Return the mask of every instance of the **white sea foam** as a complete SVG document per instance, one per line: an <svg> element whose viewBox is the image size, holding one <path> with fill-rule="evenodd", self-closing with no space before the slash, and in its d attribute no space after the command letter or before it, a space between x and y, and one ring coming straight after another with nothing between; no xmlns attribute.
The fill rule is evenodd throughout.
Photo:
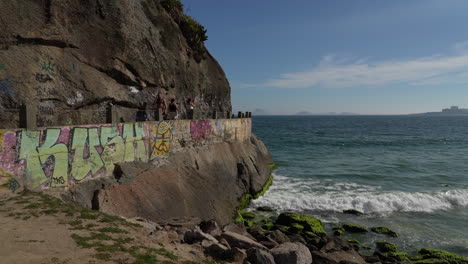
<svg viewBox="0 0 468 264"><path fill-rule="evenodd" d="M431 193L417 192L383 191L380 187L376 186L361 185L354 183L335 183L332 181L322 181L292 178L275 175L275 181L268 192L262 197L252 202L252 206L269 206L282 211L287 210L296 210L300 211L305 210L332 211L340 212L346 209L354 209L368 213L414 212L431 212L437 210L444 210L456 207L468 207L468 189L457 189Z"/></svg>

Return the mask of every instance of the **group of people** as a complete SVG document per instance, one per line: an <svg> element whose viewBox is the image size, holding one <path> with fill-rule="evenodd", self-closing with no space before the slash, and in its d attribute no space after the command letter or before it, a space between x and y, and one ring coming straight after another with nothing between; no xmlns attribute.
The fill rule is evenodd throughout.
<svg viewBox="0 0 468 264"><path fill-rule="evenodd" d="M157 109L160 109L163 115L163 119L166 120L174 120L179 118L179 108L178 104L174 98L171 99L169 105L167 106L166 102L161 93L158 93L156 99L156 105ZM188 98L186 102L186 104L187 110L191 111L194 109L195 105L192 99Z"/></svg>

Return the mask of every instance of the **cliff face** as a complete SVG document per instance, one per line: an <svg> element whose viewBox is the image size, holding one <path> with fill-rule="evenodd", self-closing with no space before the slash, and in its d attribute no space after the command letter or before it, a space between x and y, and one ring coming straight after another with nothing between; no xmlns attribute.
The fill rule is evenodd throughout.
<svg viewBox="0 0 468 264"><path fill-rule="evenodd" d="M175 20L163 7L159 0L133 0L113 1L91 0L30 0L26 1L6 0L0 2L0 112L8 109L16 109L22 104L31 104L38 107L38 125L42 126L93 123L103 123L105 116L104 108L109 102L121 107L122 112L132 112L144 102L148 103L148 108L154 108L156 94L161 91L167 99L174 97L180 102L183 112L185 108L184 100L190 97L194 99L198 109L203 112L214 111L227 111L231 109L229 84L222 69L216 61L207 51L205 59L195 59L194 53ZM18 115L2 112L0 119L3 127L17 127Z"/></svg>

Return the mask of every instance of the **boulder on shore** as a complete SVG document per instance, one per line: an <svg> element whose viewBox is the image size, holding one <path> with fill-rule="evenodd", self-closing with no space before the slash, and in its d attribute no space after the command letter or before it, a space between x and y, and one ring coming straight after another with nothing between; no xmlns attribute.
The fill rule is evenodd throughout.
<svg viewBox="0 0 468 264"><path fill-rule="evenodd" d="M304 245L300 243L292 243L288 242L280 245L277 247L271 250L271 252L274 257L276 264L312 264L312 257L311 253L308 248Z"/></svg>

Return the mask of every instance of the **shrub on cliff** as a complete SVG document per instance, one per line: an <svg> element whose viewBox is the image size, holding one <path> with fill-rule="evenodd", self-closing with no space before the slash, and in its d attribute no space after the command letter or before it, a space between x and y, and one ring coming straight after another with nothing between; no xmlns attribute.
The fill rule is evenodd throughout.
<svg viewBox="0 0 468 264"><path fill-rule="evenodd" d="M202 60L206 58L206 49L204 45L204 41L208 40L207 31L204 26L191 17L187 15L183 14L183 4L178 0L162 0L161 3L165 9L171 16L178 25L191 49L191 54L198 63Z"/></svg>
<svg viewBox="0 0 468 264"><path fill-rule="evenodd" d="M162 0L161 3L164 8L169 12L174 11L172 10L177 10L181 12L183 11L183 4L179 1L181 0Z"/></svg>

